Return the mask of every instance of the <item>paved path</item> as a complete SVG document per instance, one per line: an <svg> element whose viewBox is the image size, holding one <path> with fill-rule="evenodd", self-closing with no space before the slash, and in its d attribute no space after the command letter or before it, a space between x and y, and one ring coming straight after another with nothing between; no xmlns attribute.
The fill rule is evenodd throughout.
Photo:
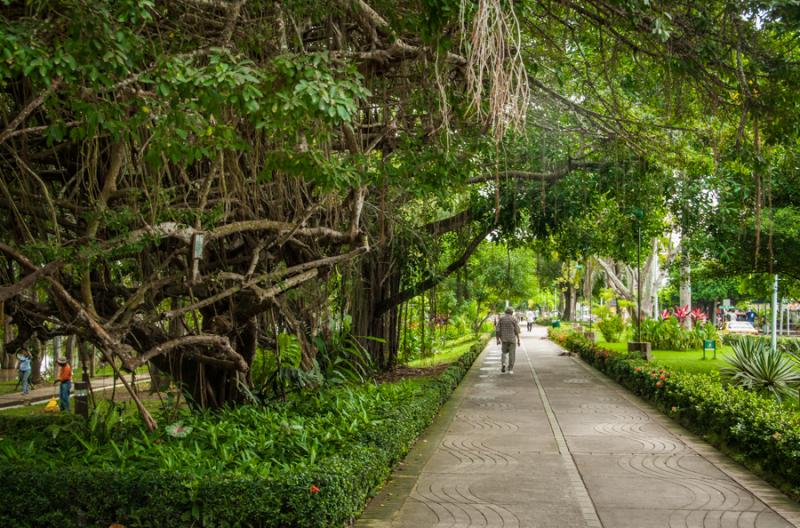
<svg viewBox="0 0 800 528"><path fill-rule="evenodd" d="M356 528L571 527L640 528L663 527L766 528L800 526L800 507L643 402L575 358L560 355L561 349L546 339L543 327L524 334L513 375L500 374L500 348L492 344L484 351L440 415L357 522Z"/></svg>
<svg viewBox="0 0 800 528"><path fill-rule="evenodd" d="M52 383L38 383L36 389L30 391L27 395L17 392L0 395L0 409L3 409L45 402L55 396L58 397L58 386ZM105 377L90 380L94 392L109 390L114 386L114 377ZM149 381L149 374L140 374L135 377L137 385L141 383ZM117 390L125 392L125 388L121 381L117 380ZM74 384L71 393L71 397L74 397L75 393ZM127 375L126 380L131 381L131 376Z"/></svg>

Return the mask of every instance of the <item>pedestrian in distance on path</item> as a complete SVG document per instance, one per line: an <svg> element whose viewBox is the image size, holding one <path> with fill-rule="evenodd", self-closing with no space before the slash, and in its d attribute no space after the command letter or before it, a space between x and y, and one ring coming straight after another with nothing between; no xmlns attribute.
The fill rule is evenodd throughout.
<svg viewBox="0 0 800 528"><path fill-rule="evenodd" d="M26 396L29 392L31 386L30 381L32 370L31 364L32 360L32 356L29 350L23 349L16 356L18 363L17 367L20 381L22 386L22 394Z"/></svg>
<svg viewBox="0 0 800 528"><path fill-rule="evenodd" d="M497 343L501 345L502 354L501 359L502 366L500 372L512 374L515 361L515 354L516 346L521 344L520 339L520 327L513 315L513 309L507 308L504 315L499 318L496 328L496 333Z"/></svg>
<svg viewBox="0 0 800 528"><path fill-rule="evenodd" d="M531 333L533 326L535 318L534 312L531 310L527 310L526 315L527 327L527 331Z"/></svg>
<svg viewBox="0 0 800 528"><path fill-rule="evenodd" d="M57 360L59 368L57 379L53 384L60 383L59 402L59 406L62 411L69 411L69 398L72 385L72 369L67 359L62 357Z"/></svg>

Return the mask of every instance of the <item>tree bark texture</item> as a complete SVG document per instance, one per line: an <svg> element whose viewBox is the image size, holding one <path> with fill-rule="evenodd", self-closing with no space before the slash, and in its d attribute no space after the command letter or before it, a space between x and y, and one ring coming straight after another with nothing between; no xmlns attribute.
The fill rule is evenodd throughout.
<svg viewBox="0 0 800 528"><path fill-rule="evenodd" d="M691 263L688 245L682 241L681 244L680 267L679 300L680 307L688 307L691 311L692 305L691 276ZM691 330L692 326L692 317L685 317L683 323L684 329Z"/></svg>

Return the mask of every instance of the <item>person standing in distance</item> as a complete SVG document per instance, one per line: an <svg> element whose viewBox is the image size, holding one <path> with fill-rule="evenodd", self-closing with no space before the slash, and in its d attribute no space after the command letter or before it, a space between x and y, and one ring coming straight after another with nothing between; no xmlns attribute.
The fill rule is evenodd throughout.
<svg viewBox="0 0 800 528"><path fill-rule="evenodd" d="M18 361L18 366L17 366L20 382L22 386L22 395L28 395L30 387L30 380L32 372L31 361L32 363L32 354L26 349L22 349L20 353L17 354L16 358Z"/></svg>
<svg viewBox="0 0 800 528"><path fill-rule="evenodd" d="M72 383L72 369L67 359L62 357L57 360L59 368L57 379L53 384L60 383L60 395L59 406L62 411L69 411L69 400Z"/></svg>
<svg viewBox="0 0 800 528"><path fill-rule="evenodd" d="M513 315L513 309L509 307L505 309L505 314L501 316L497 324L496 333L497 343L501 345L502 354L501 359L502 365L501 372L507 372L512 375L515 359L515 354L516 346L520 344L520 327Z"/></svg>

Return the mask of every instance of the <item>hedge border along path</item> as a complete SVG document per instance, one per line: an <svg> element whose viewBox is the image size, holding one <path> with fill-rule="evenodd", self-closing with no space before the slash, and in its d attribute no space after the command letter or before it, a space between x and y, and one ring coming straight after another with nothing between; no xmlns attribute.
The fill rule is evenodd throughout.
<svg viewBox="0 0 800 528"><path fill-rule="evenodd" d="M373 492L377 490L420 435L431 423L481 352L488 338L483 338L456 362L426 385L422 395L398 409L393 417L384 420L367 435L362 444L354 446L347 454L333 457L311 468L287 472L268 479L245 478L222 475L216 479L206 478L190 486L192 477L186 474L48 467L23 464L4 464L0 470L0 480L6 500L0 501L0 526L12 526L16 528L108 526L116 521L129 528L190 527L287 527L310 528L344 526L362 511ZM318 486L319 492L309 493L310 482Z"/></svg>
<svg viewBox="0 0 800 528"><path fill-rule="evenodd" d="M751 456L747 456L730 443L732 439L715 431L703 430L697 421L691 418L697 415L675 405L675 393L683 393L676 388L687 382L693 388L698 389L691 382L701 377L713 382L713 376L667 372L656 364L620 356L608 350L591 343L582 335L559 332L554 336L549 332L548 338L577 355L584 361L574 360L591 374L634 405L646 412L662 426L764 503L796 526L800 526L800 506L773 486L735 462L743 464L775 485L781 486L797 496L800 474L794 473L794 482L776 478L775 474L762 471L762 467L751 453L758 453L758 449L750 449ZM734 394L743 393L745 401L761 400L774 405L771 400L764 400L737 388L726 389L716 380L717 390ZM696 411L701 413L718 403L709 398L702 400L698 398ZM786 461L793 469L800 461L800 452ZM655 384L659 382L663 374L667 383L656 389ZM694 397L708 395L701 386ZM775 439L772 432L768 441L778 442L784 438ZM796 423L791 436L796 436L799 431ZM736 462L719 450L711 446L716 446L729 454ZM739 416L739 420L752 419L752 416ZM641 390L643 385L652 387L652 390ZM659 374L653 379L652 373Z"/></svg>

